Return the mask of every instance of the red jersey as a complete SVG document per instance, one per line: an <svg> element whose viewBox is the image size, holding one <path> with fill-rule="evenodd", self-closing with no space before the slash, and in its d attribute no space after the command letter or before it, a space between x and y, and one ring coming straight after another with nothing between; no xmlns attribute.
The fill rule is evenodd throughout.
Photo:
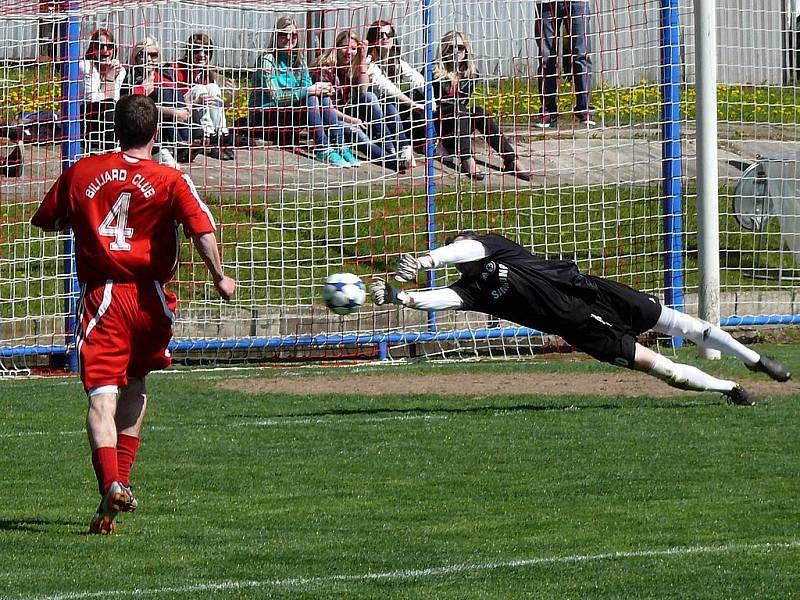
<svg viewBox="0 0 800 600"><path fill-rule="evenodd" d="M216 225L208 208L198 195L190 177L178 170L161 165L154 161L138 159L121 152L85 157L63 173L48 192L31 221L33 225L49 230L74 229L77 275L80 282L91 284L103 283L109 280L124 282L155 280L163 284L171 279L177 267L179 247L178 226L182 224L187 235L197 235L215 231Z"/></svg>
<svg viewBox="0 0 800 600"><path fill-rule="evenodd" d="M176 83L172 79L156 70L153 74L154 91L163 88L172 88L176 87ZM131 93L138 95L142 95L146 96L149 95L142 84L137 84L132 87Z"/></svg>
<svg viewBox="0 0 800 600"><path fill-rule="evenodd" d="M190 69L190 66L184 63L176 62L168 66L174 76L174 80L178 87L187 91L197 84L207 85L213 82L213 78L209 67L200 69Z"/></svg>
<svg viewBox="0 0 800 600"><path fill-rule="evenodd" d="M350 103L353 85L349 80L349 67L322 66L312 70L311 74L314 81L331 83L333 90L333 100L336 108L341 109Z"/></svg>

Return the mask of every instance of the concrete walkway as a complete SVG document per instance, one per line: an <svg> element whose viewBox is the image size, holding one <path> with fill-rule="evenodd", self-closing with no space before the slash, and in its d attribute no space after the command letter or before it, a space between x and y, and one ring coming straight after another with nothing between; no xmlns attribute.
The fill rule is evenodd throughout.
<svg viewBox="0 0 800 600"><path fill-rule="evenodd" d="M528 182L500 173L500 158L480 141L476 142L478 165L488 176L483 182L473 182L437 159L434 163L434 182L439 189L503 190L625 185L644 186L660 181L662 149L658 129L650 127L602 127L590 129L574 129L564 122L559 130L508 132L523 163L531 169L532 181ZM222 162L202 155L180 168L191 175L200 191L207 194L247 193L274 194L328 192L356 187L370 189L379 195L413 189L423 192L427 185L423 156L417 155L419 165L405 174L364 162L356 168L331 168L313 159L305 149L294 152L274 146L236 149L236 161ZM21 179L0 179L0 194L7 200L36 201L61 171L59 148L53 144L26 146L26 167ZM734 164L751 161L759 154L771 157L797 155L797 142L793 139L775 141L743 138L719 143L719 165L721 182L728 183L737 181L740 171ZM694 130L685 126L682 146L683 158L683 176L692 179L696 176Z"/></svg>

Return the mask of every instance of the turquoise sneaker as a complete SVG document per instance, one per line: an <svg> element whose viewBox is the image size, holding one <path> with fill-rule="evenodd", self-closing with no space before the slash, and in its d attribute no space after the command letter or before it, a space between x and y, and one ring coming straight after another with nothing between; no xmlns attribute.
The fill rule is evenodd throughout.
<svg viewBox="0 0 800 600"><path fill-rule="evenodd" d="M328 149L315 152L315 157L318 161L327 163L332 166L339 167L346 167L350 165L339 153L332 149Z"/></svg>
<svg viewBox="0 0 800 600"><path fill-rule="evenodd" d="M360 161L352 152L348 147L344 147L340 152L341 155L348 164L349 166L353 166L358 165Z"/></svg>

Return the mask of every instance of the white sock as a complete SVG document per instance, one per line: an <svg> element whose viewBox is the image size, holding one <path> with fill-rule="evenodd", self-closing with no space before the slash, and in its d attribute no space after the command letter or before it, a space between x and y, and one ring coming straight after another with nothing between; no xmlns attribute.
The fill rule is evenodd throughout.
<svg viewBox="0 0 800 600"><path fill-rule="evenodd" d="M761 355L737 341L728 333L716 326L686 314L667 307L662 307L662 312L653 330L672 336L683 337L704 348L714 349L737 358L749 365L755 365L759 360Z"/></svg>
<svg viewBox="0 0 800 600"><path fill-rule="evenodd" d="M703 391L711 391L725 393L733 389L737 384L732 381L719 379L708 374L693 366L677 363L659 354L653 366L648 373L664 381L673 387L686 390Z"/></svg>

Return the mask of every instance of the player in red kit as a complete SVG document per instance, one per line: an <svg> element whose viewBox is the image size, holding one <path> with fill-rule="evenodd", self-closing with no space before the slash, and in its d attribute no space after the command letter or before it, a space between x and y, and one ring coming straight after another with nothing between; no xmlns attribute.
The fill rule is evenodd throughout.
<svg viewBox="0 0 800 600"><path fill-rule="evenodd" d="M176 272L179 250L178 228L181 224L205 262L221 297L228 301L235 293L235 281L224 274L215 236L215 221L187 175L149 159L157 136L158 108L148 96L131 95L122 98L115 107L115 129L122 151L84 158L63 173L49 190L32 220L32 224L47 230L60 230L70 227L74 231L77 274L82 288L77 308L76 341L82 381L88 396L87 427L92 453L92 460L102 500L90 524L90 533L114 534L118 512L135 510L138 503L130 491L129 476L139 445L139 438L147 403L145 376L151 371L166 368L172 362L168 350L177 298L164 288Z"/></svg>

